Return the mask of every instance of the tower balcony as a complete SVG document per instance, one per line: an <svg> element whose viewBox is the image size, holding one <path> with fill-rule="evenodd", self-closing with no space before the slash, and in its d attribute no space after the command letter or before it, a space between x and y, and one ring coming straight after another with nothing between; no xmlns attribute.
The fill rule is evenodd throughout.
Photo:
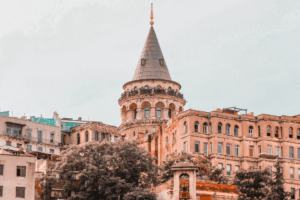
<svg viewBox="0 0 300 200"><path fill-rule="evenodd" d="M121 96L118 101L120 102L120 101L129 97L131 97L143 95L158 95L156 94L171 96L179 98L185 101L184 96L183 94L177 91L173 90L168 90L152 88L140 88L140 89L129 91L125 91L125 92L121 94Z"/></svg>

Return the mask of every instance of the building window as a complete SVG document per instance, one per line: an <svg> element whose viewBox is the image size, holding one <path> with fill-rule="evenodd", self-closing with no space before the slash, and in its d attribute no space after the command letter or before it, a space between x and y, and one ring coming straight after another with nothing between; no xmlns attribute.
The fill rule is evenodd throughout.
<svg viewBox="0 0 300 200"><path fill-rule="evenodd" d="M199 122L197 121L195 121L194 126L195 132L199 132Z"/></svg>
<svg viewBox="0 0 300 200"><path fill-rule="evenodd" d="M300 169L298 169L298 178L300 181ZM300 194L299 193L299 195L300 195Z"/></svg>
<svg viewBox="0 0 300 200"><path fill-rule="evenodd" d="M276 146L275 149L275 155L279 157L280 155L280 147Z"/></svg>
<svg viewBox="0 0 300 200"><path fill-rule="evenodd" d="M32 132L32 130L30 129L28 129L28 140L31 140Z"/></svg>
<svg viewBox="0 0 300 200"><path fill-rule="evenodd" d="M168 148L168 135L166 138L166 148Z"/></svg>
<svg viewBox="0 0 300 200"><path fill-rule="evenodd" d="M148 118L150 115L150 111L149 107L146 107L145 110L145 118Z"/></svg>
<svg viewBox="0 0 300 200"><path fill-rule="evenodd" d="M50 149L50 153L53 154L54 154L54 149Z"/></svg>
<svg viewBox="0 0 300 200"><path fill-rule="evenodd" d="M138 109L136 109L138 108L134 109L134 119L137 119Z"/></svg>
<svg viewBox="0 0 300 200"><path fill-rule="evenodd" d="M291 126L289 129L289 138L293 138L293 128Z"/></svg>
<svg viewBox="0 0 300 200"><path fill-rule="evenodd" d="M161 115L161 109L162 108L158 107L156 109L156 117L159 117L160 119Z"/></svg>
<svg viewBox="0 0 300 200"><path fill-rule="evenodd" d="M203 148L204 151L203 152L205 157L209 156L208 155L208 143L205 142L203 145L204 150Z"/></svg>
<svg viewBox="0 0 300 200"><path fill-rule="evenodd" d="M239 128L236 124L234 128L234 135L237 136L239 135Z"/></svg>
<svg viewBox="0 0 300 200"><path fill-rule="evenodd" d="M218 133L222 133L222 123L220 121L218 124Z"/></svg>
<svg viewBox="0 0 300 200"><path fill-rule="evenodd" d="M231 176L231 165L229 163L227 166L227 176Z"/></svg>
<svg viewBox="0 0 300 200"><path fill-rule="evenodd" d="M118 139L118 137L116 136L114 136L114 141L115 143Z"/></svg>
<svg viewBox="0 0 300 200"><path fill-rule="evenodd" d="M6 145L8 146L12 146L11 143L11 141L6 141Z"/></svg>
<svg viewBox="0 0 300 200"><path fill-rule="evenodd" d="M187 133L187 122L184 122L184 133Z"/></svg>
<svg viewBox="0 0 300 200"><path fill-rule="evenodd" d="M0 186L0 197L4 196L3 195L3 186Z"/></svg>
<svg viewBox="0 0 300 200"><path fill-rule="evenodd" d="M99 136L98 131L95 131L94 136L95 141L99 141Z"/></svg>
<svg viewBox="0 0 300 200"><path fill-rule="evenodd" d="M293 179L294 177L294 168L290 168L290 178Z"/></svg>
<svg viewBox="0 0 300 200"><path fill-rule="evenodd" d="M199 149L200 143L197 141L195 141L195 153L199 153Z"/></svg>
<svg viewBox="0 0 300 200"><path fill-rule="evenodd" d="M239 145L235 145L235 156L237 156L238 158L239 154Z"/></svg>
<svg viewBox="0 0 300 200"><path fill-rule="evenodd" d="M159 62L161 66L164 66L164 59L159 59Z"/></svg>
<svg viewBox="0 0 300 200"><path fill-rule="evenodd" d="M3 175L4 167L4 165L0 165L0 175Z"/></svg>
<svg viewBox="0 0 300 200"><path fill-rule="evenodd" d="M261 154L261 146L260 145L258 146L259 154Z"/></svg>
<svg viewBox="0 0 300 200"><path fill-rule="evenodd" d="M43 147L37 147L37 150L41 152L43 152Z"/></svg>
<svg viewBox="0 0 300 200"><path fill-rule="evenodd" d="M295 199L295 195L294 191L295 193L295 188L291 188L291 194L292 192L291 197L291 199Z"/></svg>
<svg viewBox="0 0 300 200"><path fill-rule="evenodd" d="M27 145L27 147L26 151L32 151L32 145Z"/></svg>
<svg viewBox="0 0 300 200"><path fill-rule="evenodd" d="M267 126L267 136L269 136L270 138L271 134L271 126Z"/></svg>
<svg viewBox="0 0 300 200"><path fill-rule="evenodd" d="M146 63L146 59L141 59L141 65L144 66L145 66Z"/></svg>
<svg viewBox="0 0 300 200"><path fill-rule="evenodd" d="M249 126L249 137L253 137L253 126Z"/></svg>
<svg viewBox="0 0 300 200"><path fill-rule="evenodd" d="M172 144L174 145L176 142L175 133L172 134L173 136Z"/></svg>
<svg viewBox="0 0 300 200"><path fill-rule="evenodd" d="M226 124L226 134L229 135L230 135L230 124Z"/></svg>
<svg viewBox="0 0 300 200"><path fill-rule="evenodd" d="M50 142L53 143L54 141L54 133L50 133Z"/></svg>
<svg viewBox="0 0 300 200"><path fill-rule="evenodd" d="M212 142L210 142L210 154L212 154Z"/></svg>
<svg viewBox="0 0 300 200"><path fill-rule="evenodd" d="M17 176L20 177L25 177L26 175L26 166L17 166Z"/></svg>
<svg viewBox="0 0 300 200"><path fill-rule="evenodd" d="M139 89L138 88L136 85L134 88L135 91Z"/></svg>
<svg viewBox="0 0 300 200"><path fill-rule="evenodd" d="M171 118L171 114L172 114L170 107L168 110L168 117Z"/></svg>
<svg viewBox="0 0 300 200"><path fill-rule="evenodd" d="M80 144L80 134L78 132L77 137L77 144Z"/></svg>
<svg viewBox="0 0 300 200"><path fill-rule="evenodd" d="M283 147L281 147L281 157L283 157Z"/></svg>
<svg viewBox="0 0 300 200"><path fill-rule="evenodd" d="M241 168L240 167L239 165L235 165L235 171L237 171Z"/></svg>
<svg viewBox="0 0 300 200"><path fill-rule="evenodd" d="M17 137L21 136L21 132L22 128L18 126L8 125L6 131L7 133L6 134L8 135Z"/></svg>
<svg viewBox="0 0 300 200"><path fill-rule="evenodd" d="M207 134L207 131L208 127L206 122L204 123L203 124L203 133L206 134Z"/></svg>
<svg viewBox="0 0 300 200"><path fill-rule="evenodd" d="M209 133L212 134L212 125L210 121L209 126Z"/></svg>
<svg viewBox="0 0 300 200"><path fill-rule="evenodd" d="M184 151L187 152L187 142L184 142Z"/></svg>
<svg viewBox="0 0 300 200"><path fill-rule="evenodd" d="M260 126L258 126L258 131L259 137L261 137L261 133Z"/></svg>
<svg viewBox="0 0 300 200"><path fill-rule="evenodd" d="M297 130L297 139L300 139L300 128L298 129ZM300 194L299 193L299 195L300 195Z"/></svg>
<svg viewBox="0 0 300 200"><path fill-rule="evenodd" d="M42 131L38 131L38 142L41 143L42 143Z"/></svg>
<svg viewBox="0 0 300 200"><path fill-rule="evenodd" d="M88 142L89 141L89 137L88 132L87 130L85 133L85 142Z"/></svg>
<svg viewBox="0 0 300 200"><path fill-rule="evenodd" d="M254 157L254 146L250 146L249 149L249 156Z"/></svg>
<svg viewBox="0 0 300 200"><path fill-rule="evenodd" d="M231 155L231 145L230 144L226 144L226 153L227 155Z"/></svg>
<svg viewBox="0 0 300 200"><path fill-rule="evenodd" d="M103 131L101 134L101 142L105 140L105 133Z"/></svg>
<svg viewBox="0 0 300 200"><path fill-rule="evenodd" d="M274 133L276 138L280 137L279 136L279 127L275 127L275 129Z"/></svg>
<svg viewBox="0 0 300 200"><path fill-rule="evenodd" d="M222 154L222 143L218 143L218 154Z"/></svg>
<svg viewBox="0 0 300 200"><path fill-rule="evenodd" d="M289 158L294 158L294 147L289 147Z"/></svg>
<svg viewBox="0 0 300 200"><path fill-rule="evenodd" d="M25 187L16 187L16 197L23 198L25 198Z"/></svg>
<svg viewBox="0 0 300 200"><path fill-rule="evenodd" d="M136 135L134 131L133 134L134 138Z"/></svg>
<svg viewBox="0 0 300 200"><path fill-rule="evenodd" d="M271 145L267 145L267 152L268 154L272 154L272 146Z"/></svg>
<svg viewBox="0 0 300 200"><path fill-rule="evenodd" d="M221 163L219 163L218 166L218 168L222 169L223 168L223 164Z"/></svg>
<svg viewBox="0 0 300 200"><path fill-rule="evenodd" d="M149 89L149 86L147 85L145 85L145 89Z"/></svg>

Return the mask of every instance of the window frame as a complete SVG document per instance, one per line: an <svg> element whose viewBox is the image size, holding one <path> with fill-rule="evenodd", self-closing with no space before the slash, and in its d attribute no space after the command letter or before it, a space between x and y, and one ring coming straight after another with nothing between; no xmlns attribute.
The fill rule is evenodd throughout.
<svg viewBox="0 0 300 200"><path fill-rule="evenodd" d="M240 126L236 125L234 127L234 136L239 136L239 127Z"/></svg>
<svg viewBox="0 0 300 200"><path fill-rule="evenodd" d="M17 166L16 175L18 177L26 177L26 166Z"/></svg>
<svg viewBox="0 0 300 200"><path fill-rule="evenodd" d="M235 145L235 156L238 157L239 157L239 145Z"/></svg>
<svg viewBox="0 0 300 200"><path fill-rule="evenodd" d="M254 137L254 127L253 126L249 126L249 131L248 129L249 135L249 137Z"/></svg>
<svg viewBox="0 0 300 200"><path fill-rule="evenodd" d="M295 159L294 158L294 147L289 146L289 158ZM292 150L292 151L291 152L291 150Z"/></svg>
<svg viewBox="0 0 300 200"><path fill-rule="evenodd" d="M204 122L203 125L203 133L206 134L208 133L208 126L206 122Z"/></svg>
<svg viewBox="0 0 300 200"><path fill-rule="evenodd" d="M208 157L208 144L209 143L205 142L203 144L203 155L206 157Z"/></svg>
<svg viewBox="0 0 300 200"><path fill-rule="evenodd" d="M218 134L222 134L222 123L220 121L218 124Z"/></svg>
<svg viewBox="0 0 300 200"><path fill-rule="evenodd" d="M162 108L158 107L156 109L156 116L157 118L161 118L162 117L161 114L161 109Z"/></svg>
<svg viewBox="0 0 300 200"><path fill-rule="evenodd" d="M223 147L223 143L222 142L218 142L218 154L224 154L222 153L223 151L222 152Z"/></svg>
<svg viewBox="0 0 300 200"><path fill-rule="evenodd" d="M199 123L200 122L196 121L194 123L194 130L197 134L199 131Z"/></svg>
<svg viewBox="0 0 300 200"><path fill-rule="evenodd" d="M231 133L230 128L231 130L231 127L229 123L227 123L226 126L226 135L230 135Z"/></svg>
<svg viewBox="0 0 300 200"><path fill-rule="evenodd" d="M200 142L199 141L195 141L194 144L194 152L196 153L200 153Z"/></svg>
<svg viewBox="0 0 300 200"><path fill-rule="evenodd" d="M231 144L228 144L227 142L226 147L226 155L232 156L231 155Z"/></svg>
<svg viewBox="0 0 300 200"><path fill-rule="evenodd" d="M145 112L144 116L145 118L149 118L150 116L150 108L149 107L145 107L144 112Z"/></svg>
<svg viewBox="0 0 300 200"><path fill-rule="evenodd" d="M16 198L25 198L25 187L16 187ZM22 190L23 192L24 195L22 197Z"/></svg>
<svg viewBox="0 0 300 200"><path fill-rule="evenodd" d="M3 176L4 172L4 165L2 164L0 164L0 176Z"/></svg>

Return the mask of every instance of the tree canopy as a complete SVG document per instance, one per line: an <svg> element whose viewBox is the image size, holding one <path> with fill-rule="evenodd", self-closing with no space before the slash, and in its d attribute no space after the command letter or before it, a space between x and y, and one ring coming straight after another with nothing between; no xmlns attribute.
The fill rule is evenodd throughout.
<svg viewBox="0 0 300 200"><path fill-rule="evenodd" d="M119 198L122 200L137 200L141 199L152 200L156 200L156 195L149 190L158 183L158 166L154 164L155 158L152 158L146 150L138 147L138 143L133 141L119 141L117 142L90 142L79 145L74 145L62 152L62 160L58 162L53 171L46 176L42 182L43 194L47 195L49 188L55 184L59 184L63 186L63 196L70 200L97 200L102 199L111 200ZM56 170L60 177L53 176ZM71 192L74 195L70 196Z"/></svg>

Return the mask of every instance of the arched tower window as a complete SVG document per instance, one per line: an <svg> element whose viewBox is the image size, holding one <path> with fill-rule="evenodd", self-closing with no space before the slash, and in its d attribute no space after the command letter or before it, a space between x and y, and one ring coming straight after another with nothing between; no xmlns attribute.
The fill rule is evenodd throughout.
<svg viewBox="0 0 300 200"><path fill-rule="evenodd" d="M229 135L230 135L230 128L231 128L230 124L226 124L226 134Z"/></svg>
<svg viewBox="0 0 300 200"><path fill-rule="evenodd" d="M145 109L145 118L149 118L150 114L150 109L151 108L147 107Z"/></svg>
<svg viewBox="0 0 300 200"><path fill-rule="evenodd" d="M89 138L88 137L88 131L86 131L85 134L85 142L88 142Z"/></svg>
<svg viewBox="0 0 300 200"><path fill-rule="evenodd" d="M194 124L195 132L199 132L199 122L197 121L196 120Z"/></svg>
<svg viewBox="0 0 300 200"><path fill-rule="evenodd" d="M218 124L218 133L222 133L222 123L220 121Z"/></svg>
<svg viewBox="0 0 300 200"><path fill-rule="evenodd" d="M291 126L289 129L289 138L293 138L293 128Z"/></svg>
<svg viewBox="0 0 300 200"><path fill-rule="evenodd" d="M271 126L267 126L267 136L269 136L270 138L271 134Z"/></svg>
<svg viewBox="0 0 300 200"><path fill-rule="evenodd" d="M134 109L134 119L137 119L138 109L136 109L138 108Z"/></svg>
<svg viewBox="0 0 300 200"><path fill-rule="evenodd" d="M95 133L94 137L95 141L98 141L98 131L95 131Z"/></svg>
<svg viewBox="0 0 300 200"><path fill-rule="evenodd" d="M80 134L78 132L77 137L77 144L80 144Z"/></svg>
<svg viewBox="0 0 300 200"><path fill-rule="evenodd" d="M234 135L237 136L239 135L239 129L238 125L235 125L234 128Z"/></svg>
<svg viewBox="0 0 300 200"><path fill-rule="evenodd" d="M187 133L187 122L185 120L184 125L184 133Z"/></svg>
<svg viewBox="0 0 300 200"><path fill-rule="evenodd" d="M249 126L249 137L253 137L253 126Z"/></svg>
<svg viewBox="0 0 300 200"><path fill-rule="evenodd" d="M206 134L207 134L208 130L208 126L206 122L204 122L203 125L203 133Z"/></svg>
<svg viewBox="0 0 300 200"><path fill-rule="evenodd" d="M156 109L156 117L159 117L160 119L161 115L161 109L162 108L158 107Z"/></svg>

